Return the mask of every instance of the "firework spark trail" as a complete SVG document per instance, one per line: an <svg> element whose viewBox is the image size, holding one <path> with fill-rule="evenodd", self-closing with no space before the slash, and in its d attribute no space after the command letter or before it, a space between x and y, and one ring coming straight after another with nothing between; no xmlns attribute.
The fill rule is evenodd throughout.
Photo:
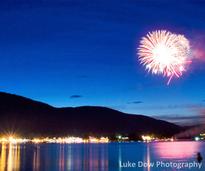
<svg viewBox="0 0 205 171"><path fill-rule="evenodd" d="M146 70L147 70L153 74L161 74L164 76L169 78L167 84L169 84L174 76L179 77L181 77L186 70L187 66L191 61L190 59L189 61L190 45L188 39L185 38L185 36L181 35L174 34L168 31L164 30L159 30L151 32L150 32L140 41L140 45L138 49L138 52L140 63L145 66Z"/></svg>

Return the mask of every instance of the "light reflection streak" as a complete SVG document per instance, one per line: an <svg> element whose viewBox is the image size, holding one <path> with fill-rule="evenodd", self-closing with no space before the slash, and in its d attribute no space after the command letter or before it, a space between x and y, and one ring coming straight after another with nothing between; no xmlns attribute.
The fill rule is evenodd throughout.
<svg viewBox="0 0 205 171"><path fill-rule="evenodd" d="M70 145L68 147L67 158L67 163L66 161L67 169L67 170L71 170L72 163L71 162L72 159L71 150L72 149Z"/></svg>
<svg viewBox="0 0 205 171"><path fill-rule="evenodd" d="M39 171L40 165L40 146L37 145L34 152L32 153L34 154L33 157L33 170L35 171Z"/></svg>
<svg viewBox="0 0 205 171"><path fill-rule="evenodd" d="M64 145L60 145L59 154L59 171L64 171L65 161L65 152Z"/></svg>
<svg viewBox="0 0 205 171"><path fill-rule="evenodd" d="M81 155L84 157L79 159L82 161L82 162L84 170L95 171L102 171L100 170L107 171L108 169L108 147L103 145L99 145L95 144L96 145L85 145L83 151L84 155ZM75 159L75 156L74 157Z"/></svg>
<svg viewBox="0 0 205 171"><path fill-rule="evenodd" d="M121 146L119 144L118 149L118 163L122 162L122 155ZM119 171L123 170L121 169L123 168L119 167Z"/></svg>
<svg viewBox="0 0 205 171"><path fill-rule="evenodd" d="M150 166L150 144L148 142L147 147L147 156L146 157L148 166ZM147 167L147 171L150 171L150 167Z"/></svg>
<svg viewBox="0 0 205 171"><path fill-rule="evenodd" d="M20 169L20 145L8 144L2 144L1 147L0 164L0 170L5 171L5 170L8 171L14 171L12 170L19 171Z"/></svg>
<svg viewBox="0 0 205 171"><path fill-rule="evenodd" d="M0 162L0 170L3 170L1 171L5 170L6 166L6 145L4 144L2 144L1 149Z"/></svg>
<svg viewBox="0 0 205 171"><path fill-rule="evenodd" d="M8 169L6 170L11 171L15 170L16 171L20 170L20 145L17 145L9 144L9 148L8 159Z"/></svg>

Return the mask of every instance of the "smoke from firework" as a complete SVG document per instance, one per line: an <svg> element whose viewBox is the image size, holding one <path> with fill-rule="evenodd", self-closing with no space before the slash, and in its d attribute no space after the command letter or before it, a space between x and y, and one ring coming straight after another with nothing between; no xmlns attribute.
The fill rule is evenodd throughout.
<svg viewBox="0 0 205 171"><path fill-rule="evenodd" d="M201 109L200 111L199 109L199 118L201 118L200 123L199 121L198 125L194 126L191 128L176 135L174 136L177 138L191 138L200 134L201 132L202 134L205 130L205 109Z"/></svg>

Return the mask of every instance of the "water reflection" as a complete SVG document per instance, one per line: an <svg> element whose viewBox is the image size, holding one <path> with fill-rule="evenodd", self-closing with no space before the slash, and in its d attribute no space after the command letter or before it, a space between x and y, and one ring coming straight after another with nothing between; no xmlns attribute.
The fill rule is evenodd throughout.
<svg viewBox="0 0 205 171"><path fill-rule="evenodd" d="M8 151L9 149L8 156L8 169L7 169L8 171L19 170L20 166L20 146L18 145L9 144L9 146Z"/></svg>
<svg viewBox="0 0 205 171"><path fill-rule="evenodd" d="M118 146L118 162L119 164L122 160L122 153L121 146ZM123 168L119 167L119 171L123 170L121 169Z"/></svg>
<svg viewBox="0 0 205 171"><path fill-rule="evenodd" d="M34 156L33 162L33 166L35 162L35 167L32 167L34 171L46 170L65 171L83 171L81 170L90 171L108 171L108 145L102 144L64 144L66 145L60 144L43 144L45 145L40 145L40 151L38 154L40 156L40 160L38 156L37 158L37 152ZM40 152L41 152L42 155L40 155ZM46 164L46 169L45 167Z"/></svg>
<svg viewBox="0 0 205 171"><path fill-rule="evenodd" d="M14 171L18 171L20 168L20 147L19 145L7 144L2 144L1 147L0 164L0 170Z"/></svg>
<svg viewBox="0 0 205 171"><path fill-rule="evenodd" d="M65 152L64 145L61 145L59 149L59 157L58 157L59 159L58 164L59 162L58 166L59 164L59 171L64 171L65 163Z"/></svg>
<svg viewBox="0 0 205 171"><path fill-rule="evenodd" d="M40 167L40 146L38 145L37 145L35 150L34 148L33 157L33 170L35 171L39 171Z"/></svg>
<svg viewBox="0 0 205 171"><path fill-rule="evenodd" d="M157 154L160 158L177 159L182 159L193 158L193 156L196 156L197 152L199 152L200 147L200 143L196 142L159 142L161 143L156 143L153 147Z"/></svg>
<svg viewBox="0 0 205 171"><path fill-rule="evenodd" d="M204 149L205 143L201 142L169 142L163 143L159 142L159 143L127 143L93 144L37 144L39 145L31 144L20 145L10 144L0 144L0 171L43 171L47 170L52 171L120 171L129 171L131 168L119 168L119 161L131 161L135 162L142 161L146 162L148 165L153 162L158 160L181 161L181 160L188 161L193 160L199 150L205 157ZM147 167L145 168L136 168L137 170L146 171L159 171L159 168L151 168Z"/></svg>
<svg viewBox="0 0 205 171"><path fill-rule="evenodd" d="M150 144L147 144L147 150L146 161L148 165L147 169L144 170L150 171L150 166L149 168L150 164Z"/></svg>
<svg viewBox="0 0 205 171"><path fill-rule="evenodd" d="M6 166L6 148L4 144L2 144L1 149L0 162L0 170L5 170Z"/></svg>
<svg viewBox="0 0 205 171"><path fill-rule="evenodd" d="M80 166L80 159L82 162L83 160L83 169L87 171L87 170L92 171L107 171L108 169L108 146L106 145L100 145L97 144L93 145L85 145L84 147L85 151L83 153L83 158L79 156L82 156L79 154L78 166Z"/></svg>

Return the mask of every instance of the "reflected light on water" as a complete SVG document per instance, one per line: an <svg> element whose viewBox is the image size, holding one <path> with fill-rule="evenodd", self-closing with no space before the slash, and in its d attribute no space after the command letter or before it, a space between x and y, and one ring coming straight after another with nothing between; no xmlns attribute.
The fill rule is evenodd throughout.
<svg viewBox="0 0 205 171"><path fill-rule="evenodd" d="M122 155L121 146L119 146L118 149L118 162L119 164L122 160ZM119 167L119 171L123 170L121 169L123 168Z"/></svg>
<svg viewBox="0 0 205 171"><path fill-rule="evenodd" d="M67 159L67 169L70 170L71 170L71 168L72 162L71 164L72 156L71 154L72 150L71 152L72 148L71 146L68 146L68 150Z"/></svg>
<svg viewBox="0 0 205 171"><path fill-rule="evenodd" d="M1 149L0 162L0 170L5 170L6 166L6 145L4 144L2 144Z"/></svg>
<svg viewBox="0 0 205 171"><path fill-rule="evenodd" d="M147 161L145 161L149 164L147 165L150 165L150 144L148 144L147 147L147 154L146 158L147 156ZM145 170L150 171L150 167L147 167L147 170L145 167Z"/></svg>
<svg viewBox="0 0 205 171"><path fill-rule="evenodd" d="M37 145L35 151L33 153L33 170L35 171L39 171L40 163L40 146Z"/></svg>
<svg viewBox="0 0 205 171"><path fill-rule="evenodd" d="M97 144L29 144L25 145L13 144L1 144L0 149L0 171L21 171L25 170L32 171L46 171L44 170L53 171L99 171L123 171L128 169L118 167L119 161L143 161L149 165L154 161L159 160L182 161L180 160L188 161L196 157L196 153L200 151L203 157L205 155L204 150L205 144L201 142L158 142L156 143L129 143ZM151 171L159 171L159 169L155 169L151 167L145 167L138 170Z"/></svg>
<svg viewBox="0 0 205 171"><path fill-rule="evenodd" d="M58 163L59 167L59 171L64 171L65 163L65 151L64 146L60 146L59 153L59 165Z"/></svg>
<svg viewBox="0 0 205 171"><path fill-rule="evenodd" d="M9 144L9 148L8 151L9 149L8 156L8 169L7 169L8 171L19 170L20 168L20 146L18 145Z"/></svg>
<svg viewBox="0 0 205 171"><path fill-rule="evenodd" d="M87 169L86 167L85 169L91 171L95 171L100 170L107 171L108 169L108 153L107 153L108 151L107 146L103 146L93 145L95 146L89 145L91 146L88 146L87 150L89 150L85 153L87 153L87 157L84 158L84 160L88 165Z"/></svg>
<svg viewBox="0 0 205 171"><path fill-rule="evenodd" d="M190 158L194 157L199 150L200 148L200 144L197 142L160 142L162 143L158 143L154 144L154 151L156 151L157 155L161 158L167 158L172 159L176 158L181 159Z"/></svg>
<svg viewBox="0 0 205 171"><path fill-rule="evenodd" d="M20 170L20 146L18 145L10 144L4 145L6 144L2 144L1 147L0 164L0 170L15 171L13 170L18 171Z"/></svg>

